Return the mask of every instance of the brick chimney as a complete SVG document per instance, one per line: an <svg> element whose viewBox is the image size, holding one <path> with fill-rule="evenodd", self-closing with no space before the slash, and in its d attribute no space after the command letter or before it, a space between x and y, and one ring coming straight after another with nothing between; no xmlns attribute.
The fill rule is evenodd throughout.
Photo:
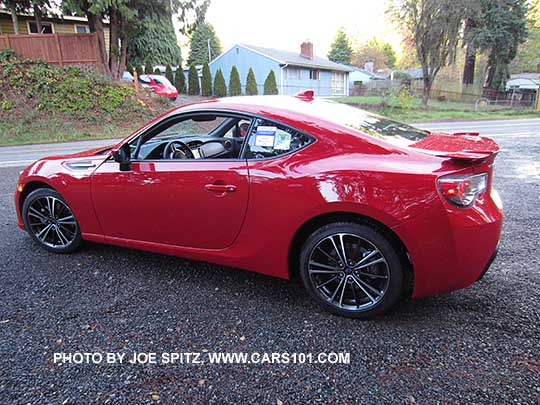
<svg viewBox="0 0 540 405"><path fill-rule="evenodd" d="M309 59L313 59L313 43L309 41L304 41L301 45L301 50L300 54L301 56Z"/></svg>

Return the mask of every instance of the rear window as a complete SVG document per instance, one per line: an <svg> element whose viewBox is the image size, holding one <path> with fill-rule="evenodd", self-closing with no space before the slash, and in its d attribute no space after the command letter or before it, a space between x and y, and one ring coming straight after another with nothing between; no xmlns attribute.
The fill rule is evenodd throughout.
<svg viewBox="0 0 540 405"><path fill-rule="evenodd" d="M404 145L409 145L423 139L429 135L429 132L414 127L403 123L385 118L348 105L338 103L329 101L322 101L321 117L334 122L357 130L363 133L395 144Z"/></svg>
<svg viewBox="0 0 540 405"><path fill-rule="evenodd" d="M157 83L169 86L172 86L171 82L166 78L161 76L154 76L153 78L156 83L157 81Z"/></svg>

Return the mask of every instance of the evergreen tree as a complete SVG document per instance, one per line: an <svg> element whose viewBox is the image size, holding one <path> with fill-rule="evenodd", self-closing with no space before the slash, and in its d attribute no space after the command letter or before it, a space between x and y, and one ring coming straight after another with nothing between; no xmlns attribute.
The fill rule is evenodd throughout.
<svg viewBox="0 0 540 405"><path fill-rule="evenodd" d="M137 64L137 67L136 65L135 71L136 71L138 76L142 75L144 72L143 68L142 68L141 64Z"/></svg>
<svg viewBox="0 0 540 405"><path fill-rule="evenodd" d="M173 76L173 72L170 64L167 64L166 67L165 74L165 76L172 84L174 80Z"/></svg>
<svg viewBox="0 0 540 405"><path fill-rule="evenodd" d="M229 81L229 95L232 96L236 96L241 95L241 85L239 73L237 68L236 65L233 65L231 71Z"/></svg>
<svg viewBox="0 0 540 405"><path fill-rule="evenodd" d="M129 34L128 59L133 63L143 63L144 59L148 58L160 64L165 64L169 63L173 65L181 64L181 52L178 45L174 27L173 26L172 16L176 11L171 6L171 2L164 0L152 0L151 2L139 1L131 1L127 3L128 7L135 13L134 21L128 26ZM95 2L98 0L90 0Z"/></svg>
<svg viewBox="0 0 540 405"><path fill-rule="evenodd" d="M343 28L342 27L338 29L335 35L332 43L331 48L327 56L332 61L337 63L350 64L351 62L352 49L351 46L350 41Z"/></svg>
<svg viewBox="0 0 540 405"><path fill-rule="evenodd" d="M134 69L132 64L128 62L126 65L126 66L125 70L131 74L132 76L134 73Z"/></svg>
<svg viewBox="0 0 540 405"><path fill-rule="evenodd" d="M202 64L206 62L210 62L222 53L222 47L219 39L212 25L206 22L204 22L198 26L191 36L190 45L190 52L188 60L188 64ZM209 57L208 42L210 39L210 60Z"/></svg>
<svg viewBox="0 0 540 405"><path fill-rule="evenodd" d="M188 93L191 95L199 95L200 93L200 88L198 74L196 66L192 63L189 68L188 77Z"/></svg>
<svg viewBox="0 0 540 405"><path fill-rule="evenodd" d="M214 96L217 97L224 97L227 95L227 91L225 79L221 70L222 69L218 69L215 76L214 81Z"/></svg>
<svg viewBox="0 0 540 405"><path fill-rule="evenodd" d="M153 72L153 67L151 61L148 59L146 59L144 69L144 73L147 74L152 74Z"/></svg>
<svg viewBox="0 0 540 405"><path fill-rule="evenodd" d="M274 71L272 70L271 70L268 75L264 83L264 94L267 95L276 95L278 94L278 90Z"/></svg>
<svg viewBox="0 0 540 405"><path fill-rule="evenodd" d="M246 95L256 95L258 94L258 90L255 76L253 71L250 67L247 77L246 82Z"/></svg>
<svg viewBox="0 0 540 405"><path fill-rule="evenodd" d="M183 70L181 66L178 66L176 70L175 77L175 86L179 93L184 94L185 94L186 91L185 86L185 78Z"/></svg>
<svg viewBox="0 0 540 405"><path fill-rule="evenodd" d="M202 71L202 95L205 96L211 96L212 94L212 78L210 69L208 63L204 63Z"/></svg>

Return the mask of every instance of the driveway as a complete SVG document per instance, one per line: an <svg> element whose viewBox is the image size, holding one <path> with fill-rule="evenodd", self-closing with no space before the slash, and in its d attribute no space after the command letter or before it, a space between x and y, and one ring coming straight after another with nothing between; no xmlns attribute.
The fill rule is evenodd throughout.
<svg viewBox="0 0 540 405"><path fill-rule="evenodd" d="M540 232L540 119L465 123L433 123L421 127L457 132L479 129L482 133L493 136L503 148L496 162L495 185L503 198L506 214L500 254L482 281L465 290L430 298L403 301L395 310L380 319L364 322L332 316L313 305L296 281L292 283L234 269L114 247L89 244L74 255L54 255L38 249L23 232L16 228L12 197L20 165L41 155L94 147L96 143L63 144L0 148L0 255L0 396L4 403L82 403L92 401L186 403L205 402L294 403L511 403L531 404L540 402L540 260L538 256L538 236ZM59 364L54 362L54 353L109 352L133 353L196 352L295 353L350 352L350 364L115 364Z"/></svg>

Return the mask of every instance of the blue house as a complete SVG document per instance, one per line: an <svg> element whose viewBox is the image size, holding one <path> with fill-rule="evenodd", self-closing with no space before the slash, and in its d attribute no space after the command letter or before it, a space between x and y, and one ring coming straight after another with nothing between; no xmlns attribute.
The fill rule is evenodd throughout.
<svg viewBox="0 0 540 405"><path fill-rule="evenodd" d="M300 52L298 53L242 44L236 44L212 61L209 66L213 77L220 68L228 85L230 73L233 65L238 68L242 86L242 92L245 92L246 79L249 69L253 69L258 87L259 94L263 94L264 82L271 69L275 75L279 94L290 95L312 88L317 96L341 96L349 94L349 72L353 70L346 66L338 64L313 54L313 44L305 41L301 46Z"/></svg>

